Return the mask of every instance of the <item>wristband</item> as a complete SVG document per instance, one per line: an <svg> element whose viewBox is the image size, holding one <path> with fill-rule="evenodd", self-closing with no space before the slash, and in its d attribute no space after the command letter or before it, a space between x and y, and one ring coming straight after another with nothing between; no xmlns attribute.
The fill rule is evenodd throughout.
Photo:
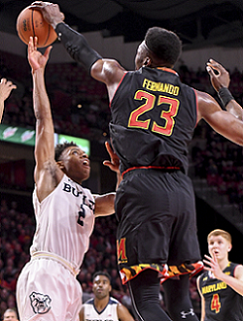
<svg viewBox="0 0 243 321"><path fill-rule="evenodd" d="M230 101L234 99L234 98L231 93L227 87L221 87L218 92L218 95L224 107L226 107L226 106Z"/></svg>

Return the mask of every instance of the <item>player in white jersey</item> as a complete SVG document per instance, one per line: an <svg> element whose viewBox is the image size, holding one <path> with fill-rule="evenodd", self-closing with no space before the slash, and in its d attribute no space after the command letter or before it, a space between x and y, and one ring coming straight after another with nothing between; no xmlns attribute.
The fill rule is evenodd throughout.
<svg viewBox="0 0 243 321"><path fill-rule="evenodd" d="M112 297L110 297L110 293L112 289L110 281L110 275L106 272L99 271L94 274L93 279L93 288L94 297L85 302L83 305L79 315L80 321L119 321L117 320L124 321L134 321L132 316L126 307L119 302L119 301Z"/></svg>
<svg viewBox="0 0 243 321"><path fill-rule="evenodd" d="M54 129L49 100L45 89L44 72L51 48L48 47L43 56L37 49L37 39L30 38L28 49L28 60L32 69L33 87L33 102L36 121L36 134L35 155L36 165L34 174L35 188L33 195L33 201L36 219L36 230L30 251L31 259L22 270L17 283L17 305L21 321L31 320L46 321L76 321L81 307L82 299L82 289L76 278L85 253L89 246L89 238L93 228L95 216L113 214L115 193L110 193L102 196L94 195L87 189L82 187L82 182L90 176L90 162L87 155L75 143L65 143L54 148ZM107 144L111 159L105 163L112 169L118 172L118 159Z"/></svg>

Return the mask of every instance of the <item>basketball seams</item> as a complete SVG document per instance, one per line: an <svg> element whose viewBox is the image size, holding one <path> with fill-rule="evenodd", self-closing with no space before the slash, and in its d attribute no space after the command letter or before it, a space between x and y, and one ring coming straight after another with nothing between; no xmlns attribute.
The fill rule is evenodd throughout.
<svg viewBox="0 0 243 321"><path fill-rule="evenodd" d="M30 36L34 37L38 37L38 42L37 47L42 48L48 46L56 40L57 36L53 27L44 20L41 12L32 8L28 7L21 11L17 19L16 27L19 38L26 44L28 45Z"/></svg>
<svg viewBox="0 0 243 321"><path fill-rule="evenodd" d="M33 39L36 35L35 31L34 18L34 12L36 11L32 10L31 11L31 22L33 34Z"/></svg>
<svg viewBox="0 0 243 321"><path fill-rule="evenodd" d="M45 46L49 38L50 34L50 27L52 26L48 25L48 31L47 35L46 40L44 43Z"/></svg>

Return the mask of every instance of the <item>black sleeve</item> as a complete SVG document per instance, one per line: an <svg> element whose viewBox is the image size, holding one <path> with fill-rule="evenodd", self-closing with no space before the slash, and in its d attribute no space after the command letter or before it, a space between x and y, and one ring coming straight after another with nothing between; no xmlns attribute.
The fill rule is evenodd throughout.
<svg viewBox="0 0 243 321"><path fill-rule="evenodd" d="M87 41L86 40L83 35L77 32L64 23L60 23L56 26L55 30L57 34L58 38L62 43L72 58L76 61L82 64L86 70L90 72L90 68L98 59L102 59L102 57L94 50L89 46Z"/></svg>

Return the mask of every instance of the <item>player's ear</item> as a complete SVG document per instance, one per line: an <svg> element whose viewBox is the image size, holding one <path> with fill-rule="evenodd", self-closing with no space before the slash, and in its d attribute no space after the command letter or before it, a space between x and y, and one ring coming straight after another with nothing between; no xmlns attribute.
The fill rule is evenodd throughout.
<svg viewBox="0 0 243 321"><path fill-rule="evenodd" d="M64 168L64 164L63 161L57 161L57 163L58 167L62 170L64 170L65 166Z"/></svg>
<svg viewBox="0 0 243 321"><path fill-rule="evenodd" d="M144 60L143 62L143 66L150 66L151 64L151 58L147 56Z"/></svg>
<svg viewBox="0 0 243 321"><path fill-rule="evenodd" d="M227 251L230 252L232 248L232 244L229 244Z"/></svg>

